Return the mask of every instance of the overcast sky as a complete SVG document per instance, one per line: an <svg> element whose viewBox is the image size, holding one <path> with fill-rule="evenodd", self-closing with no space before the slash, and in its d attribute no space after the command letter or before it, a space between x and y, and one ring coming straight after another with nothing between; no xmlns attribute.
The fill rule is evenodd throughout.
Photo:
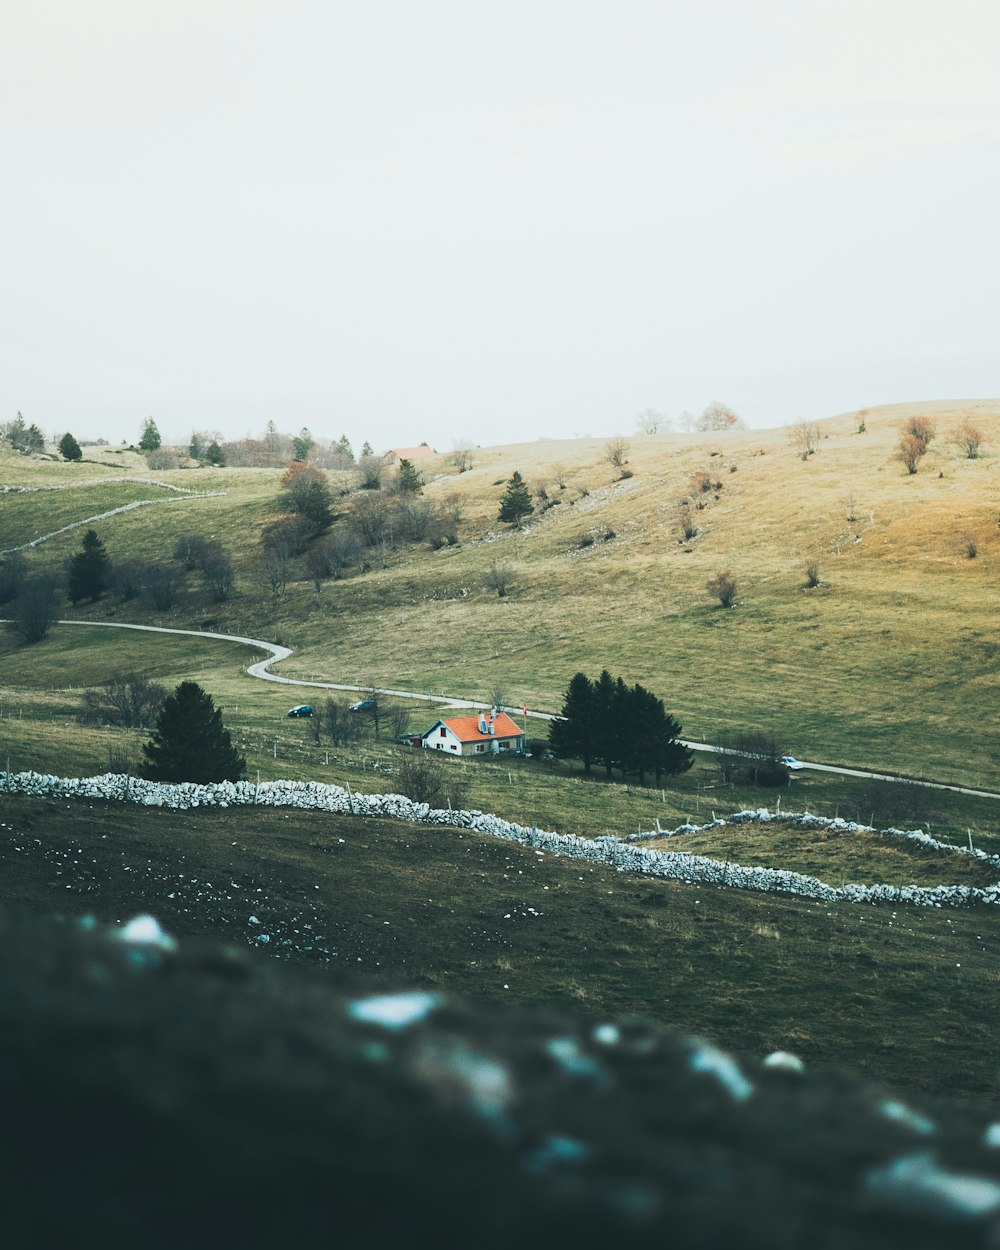
<svg viewBox="0 0 1000 1250"><path fill-rule="evenodd" d="M551 0L166 0L6 0L0 40L0 422L20 411L45 429L133 441L150 414L166 438L185 438L194 426L237 438L266 424L388 446L626 433L647 405L673 415L722 399L758 427L895 400L998 395L1000 137L1000 5L992 0Z"/></svg>

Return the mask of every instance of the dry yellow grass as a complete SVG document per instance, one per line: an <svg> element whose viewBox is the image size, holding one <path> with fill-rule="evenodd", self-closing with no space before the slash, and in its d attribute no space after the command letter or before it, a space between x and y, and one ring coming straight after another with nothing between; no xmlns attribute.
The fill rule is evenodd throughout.
<svg viewBox="0 0 1000 1250"><path fill-rule="evenodd" d="M818 452L803 463L783 429L719 435L664 435L631 439L629 479L618 480L598 438L480 449L473 470L460 476L441 462L424 491L432 502L456 496L462 503L461 545L436 552L415 545L393 551L384 566L327 586L318 600L304 581L273 602L256 568L259 528L274 516L278 473L260 470L180 471L161 475L181 485L227 490L227 496L179 507L141 509L107 523L103 535L112 553L168 559L177 533L197 528L231 546L238 561L237 593L228 605L210 606L193 594L162 621L180 625L211 616L220 629L279 638L297 650L285 673L481 696L501 678L514 701L556 710L573 671L610 669L657 691L679 717L686 736L710 739L727 726L773 725L794 754L984 785L996 784L998 754L994 723L1000 637L996 625L1000 534L996 467L1000 446L1000 401L892 405L867 412L864 434L855 412L823 420ZM515 469L558 502L517 533L496 522L500 484ZM892 458L901 422L914 412L931 416L939 433L914 477ZM679 542L677 503L691 494L691 475L704 471L721 487L697 496L697 537ZM739 584L737 606L725 612L709 599L704 584L719 569L731 569ZM483 572L499 556L518 569L514 588L502 602L483 586ZM982 428L986 441L981 458L967 461L949 436L966 417ZM38 561L60 562L80 541L74 534L39 549ZM98 604L93 613L152 620L152 614ZM817 563L820 585L805 590L805 565ZM71 476L74 466L46 466L43 473Z"/></svg>

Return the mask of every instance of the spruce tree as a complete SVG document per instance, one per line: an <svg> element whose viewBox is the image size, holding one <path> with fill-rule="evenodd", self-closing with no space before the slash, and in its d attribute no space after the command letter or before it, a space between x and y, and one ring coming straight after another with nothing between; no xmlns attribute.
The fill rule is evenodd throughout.
<svg viewBox="0 0 1000 1250"><path fill-rule="evenodd" d="M218 467L224 467L226 463L225 455L220 446L217 440L213 440L208 446L204 454L205 460L211 465Z"/></svg>
<svg viewBox="0 0 1000 1250"><path fill-rule="evenodd" d="M583 763L585 773L590 774L594 749L595 727L594 717L595 701L593 684L583 672L577 672L571 680L562 709L562 719L551 722L549 733L549 745L554 754L560 758L580 759Z"/></svg>
<svg viewBox="0 0 1000 1250"><path fill-rule="evenodd" d="M245 760L232 744L229 731L223 726L221 712L214 707L213 698L195 682L185 681L165 700L150 741L142 746L146 762L140 771L146 779L169 782L187 781L202 784L226 780L238 781L245 775Z"/></svg>
<svg viewBox="0 0 1000 1250"><path fill-rule="evenodd" d="M148 452L158 450L161 445L161 437L157 427L152 417L148 417L144 423L142 433L139 444L139 449L144 452Z"/></svg>
<svg viewBox="0 0 1000 1250"><path fill-rule="evenodd" d="M531 514L534 510L531 493L519 472L515 470L508 482L504 495L501 497L498 518L502 523L507 523L519 526L523 518Z"/></svg>
<svg viewBox="0 0 1000 1250"><path fill-rule="evenodd" d="M298 435L292 438L294 460L298 462L307 460L310 452L315 445L315 441L307 427L303 427Z"/></svg>
<svg viewBox="0 0 1000 1250"><path fill-rule="evenodd" d="M82 449L72 433L67 432L62 437L59 443L58 450L65 460L70 461L78 461L82 459Z"/></svg>
<svg viewBox="0 0 1000 1250"><path fill-rule="evenodd" d="M111 562L101 541L94 530L90 529L85 533L81 551L72 557L68 566L68 592L70 600L74 605L85 599L95 603L109 586L111 571Z"/></svg>
<svg viewBox="0 0 1000 1250"><path fill-rule="evenodd" d="M418 493L424 485L423 477L410 460L405 458L401 458L399 466L398 488L401 493Z"/></svg>

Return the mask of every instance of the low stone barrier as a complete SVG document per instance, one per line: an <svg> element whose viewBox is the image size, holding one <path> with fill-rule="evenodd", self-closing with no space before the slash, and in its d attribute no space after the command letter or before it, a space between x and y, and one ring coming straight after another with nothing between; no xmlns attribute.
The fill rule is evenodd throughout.
<svg viewBox="0 0 1000 1250"><path fill-rule="evenodd" d="M655 850L606 836L592 839L519 825L492 814L474 810L433 809L399 794L363 794L332 784L283 780L261 783L162 783L112 773L79 779L26 772L0 775L0 791L38 797L128 802L143 806L187 810L199 807L262 806L316 810L359 816L372 816L467 829L550 853L613 867L619 871L686 882L792 895L825 902L907 904L936 907L1000 904L1000 884L984 888L944 884L935 887L847 884L837 889L805 874L773 868L748 867L682 851ZM855 831L870 828L835 818L821 818L808 813L774 815L766 809L737 812L727 820L716 819L700 827L687 823L663 837L756 821L780 820L801 825ZM974 855L992 864L1000 864L1000 858L934 840L921 832L890 829L882 832L914 839L934 847Z"/></svg>

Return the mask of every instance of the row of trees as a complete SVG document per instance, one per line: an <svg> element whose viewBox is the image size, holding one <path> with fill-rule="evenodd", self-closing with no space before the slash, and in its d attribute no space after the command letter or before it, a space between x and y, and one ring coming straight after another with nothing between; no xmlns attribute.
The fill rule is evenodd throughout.
<svg viewBox="0 0 1000 1250"><path fill-rule="evenodd" d="M676 419L672 419L656 408L646 407L635 417L635 426L638 433L648 435L668 432L676 428L682 431L717 432L745 428L745 421L728 405L713 400L697 417L685 409Z"/></svg>
<svg viewBox="0 0 1000 1250"><path fill-rule="evenodd" d="M570 681L562 711L563 720L552 722L549 735L549 747L557 757L581 760L588 775L594 763L603 765L610 779L615 768L638 774L640 784L644 784L647 773L653 773L658 785L664 776L684 772L692 766L693 758L690 751L678 740L682 726L666 711L663 701L639 684L629 687L621 677L613 678L607 669L594 682L580 671Z"/></svg>

